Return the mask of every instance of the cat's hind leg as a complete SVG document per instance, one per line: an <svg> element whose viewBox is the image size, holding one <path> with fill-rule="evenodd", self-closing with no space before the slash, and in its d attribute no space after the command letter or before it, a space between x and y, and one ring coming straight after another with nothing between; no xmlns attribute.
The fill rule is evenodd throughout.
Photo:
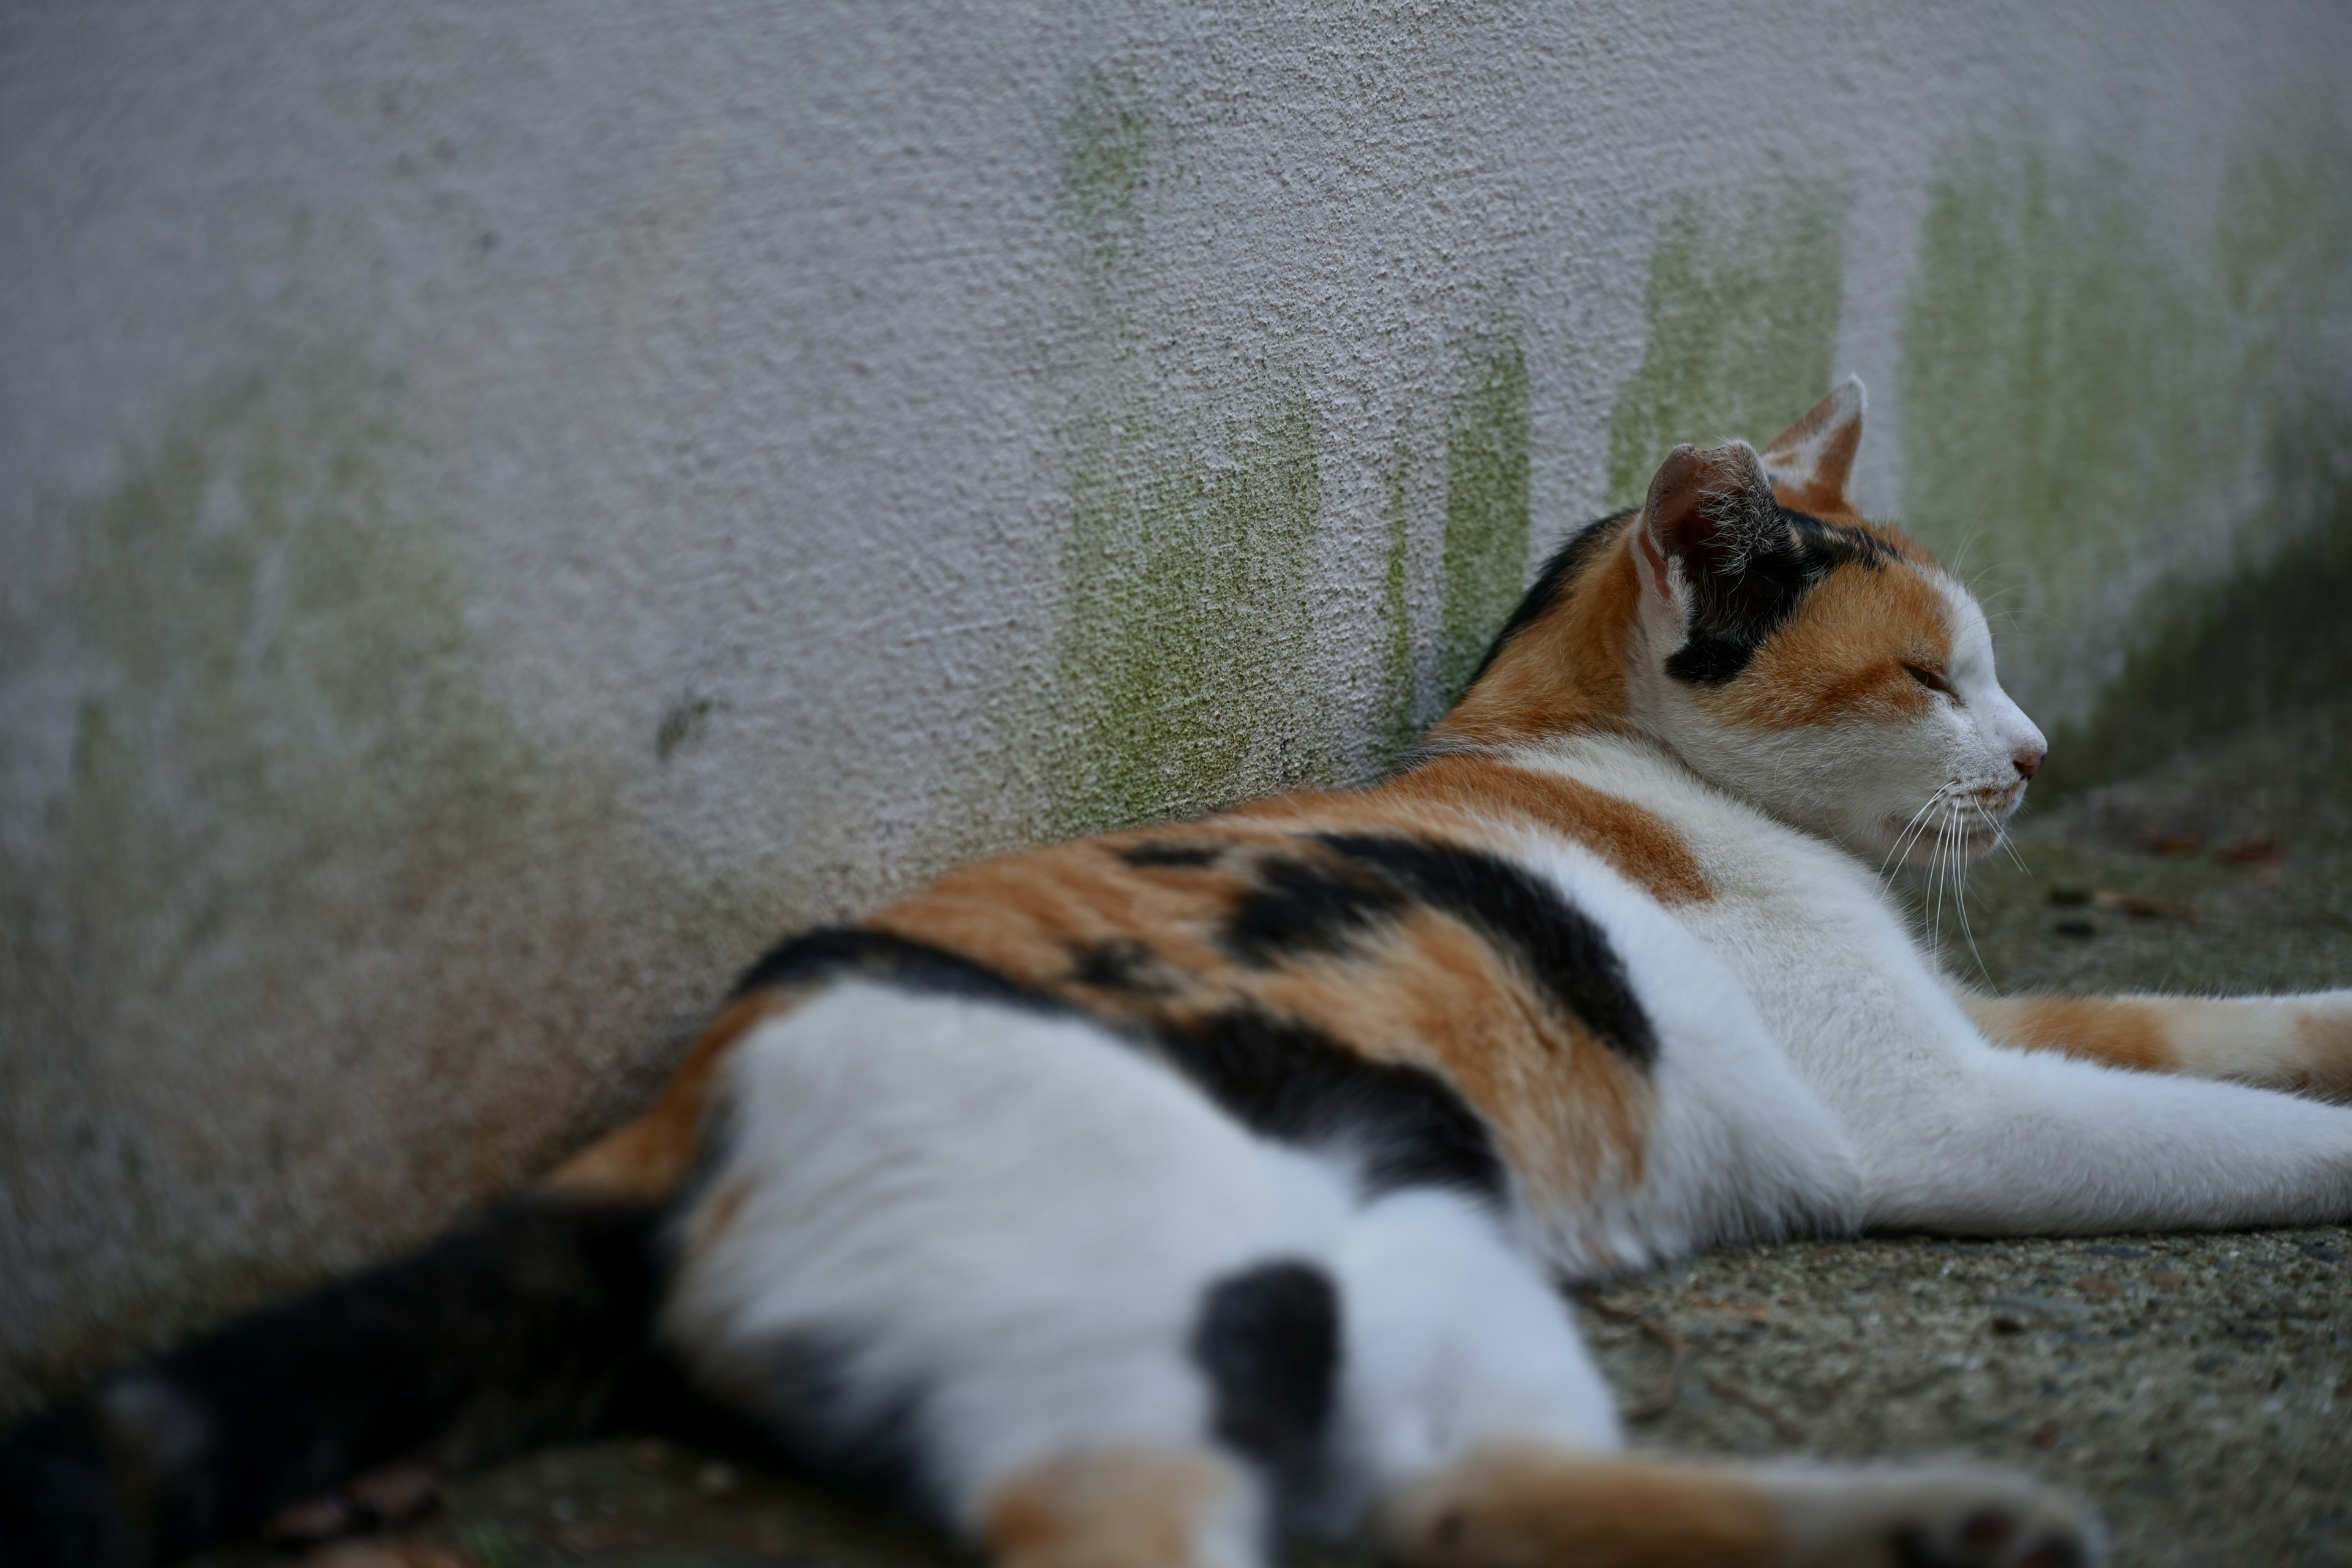
<svg viewBox="0 0 2352 1568"><path fill-rule="evenodd" d="M1238 1568L1258 1561L1264 1524L1258 1481L1234 1458L1204 1445L1149 1447L1106 1445L1042 1459L1000 1479L990 1492L978 1521L978 1533L1001 1568Z"/></svg>
<svg viewBox="0 0 2352 1568"><path fill-rule="evenodd" d="M1272 1527L1267 1478L1308 1473L1318 1461L1340 1333L1328 1258L1354 1200L1342 1165L1252 1135L1164 1065L1083 1017L856 981L748 1034L720 1090L717 1159L677 1228L681 1260L664 1331L705 1387L738 1404L817 1462L863 1455L944 1521L1022 1568L1252 1568Z"/></svg>
<svg viewBox="0 0 2352 1568"><path fill-rule="evenodd" d="M1623 1457L1611 1399L1558 1294L1486 1212L1453 1194L1424 1191L1392 1194L1368 1206L1351 1226L1336 1258L1345 1328L1337 1451L1352 1462L1356 1491L1339 1500L1388 1554L1421 1568L1528 1568L1558 1563L1611 1568L1822 1568L1832 1565L1956 1568L2090 1563L2100 1554L2100 1532L2086 1512L2022 1475L1952 1463L1877 1468L1708 1466Z"/></svg>
<svg viewBox="0 0 2352 1568"><path fill-rule="evenodd" d="M1574 1563L1582 1568L2084 1568L2104 1559L2104 1533L2084 1511L2021 1476L1979 1467L1706 1466L1579 1454L1532 1443L1486 1445L1453 1464L1396 1489L1381 1509L1381 1538L1390 1556L1411 1568L1536 1568L1537 1564Z"/></svg>

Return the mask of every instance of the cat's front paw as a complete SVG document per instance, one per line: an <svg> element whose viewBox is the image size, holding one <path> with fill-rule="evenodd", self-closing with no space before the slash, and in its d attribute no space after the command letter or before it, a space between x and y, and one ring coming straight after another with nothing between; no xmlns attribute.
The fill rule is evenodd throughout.
<svg viewBox="0 0 2352 1568"><path fill-rule="evenodd" d="M2289 1003L2294 1014L2295 1043L2302 1059L2288 1087L2322 1098L2342 1102L2352 1102L2352 988L2301 996Z"/></svg>
<svg viewBox="0 0 2352 1568"><path fill-rule="evenodd" d="M1789 1529L1791 1562L1811 1568L2089 1568L2105 1560L2105 1533L2090 1508L2018 1472L1956 1464L1843 1471L1786 1472L1774 1477Z"/></svg>

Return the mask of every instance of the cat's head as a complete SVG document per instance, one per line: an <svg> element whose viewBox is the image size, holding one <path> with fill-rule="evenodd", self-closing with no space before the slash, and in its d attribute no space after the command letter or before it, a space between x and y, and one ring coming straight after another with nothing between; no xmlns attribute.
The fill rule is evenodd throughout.
<svg viewBox="0 0 2352 1568"><path fill-rule="evenodd" d="M1898 529L1861 519L1845 495L1864 409L1861 383L1849 380L1759 453L1740 441L1710 449L1679 447L1660 465L1640 510L1594 525L1556 556L1496 645L1469 694L1433 737L1438 741L1523 743L1590 728L1642 733L1664 743L1711 782L1874 859L1970 857L1990 847L2043 758L2044 737L1999 684L1984 616L1967 587Z"/></svg>

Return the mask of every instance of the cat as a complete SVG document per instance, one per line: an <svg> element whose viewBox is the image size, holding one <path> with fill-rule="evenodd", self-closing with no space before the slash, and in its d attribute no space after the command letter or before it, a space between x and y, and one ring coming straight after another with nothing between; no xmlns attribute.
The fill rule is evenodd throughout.
<svg viewBox="0 0 2352 1568"><path fill-rule="evenodd" d="M1939 973L1876 873L1885 861L1972 858L1995 843L2044 757L2044 738L1999 685L1984 618L1965 587L1898 528L1860 518L1846 494L1864 395L1849 380L1768 447L1676 447L1636 509L1584 527L1549 562L1412 766L1370 789L1293 795L969 865L848 926L794 937L755 964L651 1110L430 1248L115 1376L0 1440L0 1541L10 1562L116 1567L181 1557L370 1468L419 1457L455 1466L593 1427L691 1419L910 1499L1009 1568L1244 1568L1291 1530L1357 1541L1412 1564L2081 1564L2104 1551L2089 1508L2016 1473L1964 1463L1712 1465L1626 1457L1612 1402L1558 1289L1723 1244L1875 1229L2014 1234L2313 1223L2352 1216L2352 1112L2316 1098L2352 1091L2352 991L2251 1000L1995 998Z"/></svg>

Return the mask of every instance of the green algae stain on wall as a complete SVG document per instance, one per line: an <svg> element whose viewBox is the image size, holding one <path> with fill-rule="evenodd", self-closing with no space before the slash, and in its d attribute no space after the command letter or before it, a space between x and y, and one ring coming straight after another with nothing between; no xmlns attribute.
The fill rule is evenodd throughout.
<svg viewBox="0 0 2352 1568"><path fill-rule="evenodd" d="M51 804L51 837L74 902L66 928L89 962L134 994L165 986L212 931L303 907L347 901L353 845L382 846L372 895L411 913L456 873L514 848L506 830L531 806L530 758L471 687L460 588L431 521L395 518L387 499L383 451L398 438L359 370L330 360L218 386L173 424L118 487L79 517L71 624L90 680L79 705L70 787Z"/></svg>
<svg viewBox="0 0 2352 1568"><path fill-rule="evenodd" d="M2352 159L2257 146L2236 162L2209 240L2162 245L2131 182L2105 159L2056 155L2037 145L1973 142L1953 151L1933 192L1903 349L1906 518L1931 545L1980 561L2011 615L2002 639L2006 679L2053 733L2051 788L2084 785L2272 710L2263 683L2290 701L2295 659L2259 653L2294 639L2263 621L2272 605L2311 602L2278 575L2282 556L2298 554L2325 579L2339 556L2343 481L2322 454L2343 448L2344 389L2311 354L2352 286Z"/></svg>
<svg viewBox="0 0 2352 1568"><path fill-rule="evenodd" d="M1373 760L1381 773L1395 767L1410 751L1421 728L1419 668L1414 648L1411 598L1411 535L1408 483L1410 454L1400 450L1391 468L1388 491L1388 535L1381 590L1381 618L1384 634L1379 707L1374 718Z"/></svg>
<svg viewBox="0 0 2352 1568"><path fill-rule="evenodd" d="M2192 479L2210 464L2209 404L2225 367L2204 353L2213 334L2209 306L2157 258L2126 178L2099 163L2060 169L2036 148L2006 153L1980 143L1961 153L1934 187L1920 241L1921 269L1904 333L1902 355L1906 521L1938 552L1999 563L1999 575L2022 593L2017 611L2042 659L2098 658L2098 649L2046 640L2069 620L2107 636L2101 594L2123 591L2147 524L2180 515Z"/></svg>
<svg viewBox="0 0 2352 1568"><path fill-rule="evenodd" d="M2343 397L2342 387L2328 384L2339 363L2336 323L2352 305L2352 134L2311 135L2306 129L2301 136L2284 133L2247 146L2233 162L2216 232L2221 307L2242 335L2254 395L2276 404L2290 422L2305 418L2312 405Z"/></svg>
<svg viewBox="0 0 2352 1568"><path fill-rule="evenodd" d="M1639 504L1656 466L1675 445L1741 436L1760 445L1810 406L1828 389L1843 293L1843 197L1821 187L1791 184L1732 213L1696 196L1679 202L1661 229L1652 258L1646 303L1649 336L1643 363L1617 396L1612 417L1608 494L1612 510Z"/></svg>
<svg viewBox="0 0 2352 1568"><path fill-rule="evenodd" d="M1108 67L1099 67L1080 78L1065 127L1063 183L1076 229L1100 252L1108 251L1133 219L1152 150L1152 122L1139 83Z"/></svg>
<svg viewBox="0 0 2352 1568"><path fill-rule="evenodd" d="M2061 791L2126 776L2177 755L2211 747L2216 738L2342 695L2352 684L2352 483L2338 476L2328 494L2307 497L2295 535L2264 559L2252 552L2233 568L2168 584L2150 596L2149 627L2085 720L2063 727L2053 745L2054 781Z"/></svg>
<svg viewBox="0 0 2352 1568"><path fill-rule="evenodd" d="M1524 589L1530 534L1530 416L1528 372L1522 345L1515 334L1477 342L1470 352L1447 438L1443 576L1444 607L1438 654L1439 684L1446 705L1454 701Z"/></svg>
<svg viewBox="0 0 2352 1568"><path fill-rule="evenodd" d="M572 1130L555 1124L597 1092L591 1085L547 1095L539 1033L516 1007L566 961L598 950L566 922L559 868L607 821L594 787L555 779L481 689L466 623L464 584L437 520L402 511L390 477L404 445L383 379L335 355L289 353L195 395L126 465L118 484L58 518L75 555L40 623L5 628L8 660L71 726L68 744L0 725L0 770L20 832L0 843L0 1186L27 1196L0 1239L0 1296L37 1289L0 1310L0 1385L37 1386L298 1284L313 1267L430 1223L445 1206L509 1183Z"/></svg>
<svg viewBox="0 0 2352 1568"><path fill-rule="evenodd" d="M1187 397L1153 367L1154 344L1181 336L1166 313L1148 238L1154 174L1170 149L1133 75L1105 66L1080 76L1065 122L1063 205L1076 250L1076 306L1055 374L1068 484L1068 521L1059 562L1063 595L1048 691L1014 722L1045 743L1041 819L1020 826L1020 837L1078 833L1200 809L1329 774L1328 723L1312 700L1311 579L1322 495L1313 408L1272 369Z"/></svg>
<svg viewBox="0 0 2352 1568"><path fill-rule="evenodd" d="M1065 554L1066 612L1056 658L1065 747L1055 783L1062 829L1078 833L1202 808L1318 771L1322 750L1302 720L1295 674L1310 664L1308 587L1321 495L1311 408L1294 398L1230 437L1226 461L1164 465L1139 474L1122 468L1114 447L1076 473L1074 523Z"/></svg>
<svg viewBox="0 0 2352 1568"><path fill-rule="evenodd" d="M2036 144L1972 142L1952 151L1933 192L1903 348L1906 520L1944 552L1965 547L2003 591L2005 679L2053 733L2051 789L2094 784L2302 700L2348 671L2331 606L2344 574L2346 479L2335 460L2352 416L2339 374L2313 352L2352 303L2352 157L2305 134L2250 147L2231 169L2210 238L2158 235L2125 172L2101 157L2057 155Z"/></svg>

